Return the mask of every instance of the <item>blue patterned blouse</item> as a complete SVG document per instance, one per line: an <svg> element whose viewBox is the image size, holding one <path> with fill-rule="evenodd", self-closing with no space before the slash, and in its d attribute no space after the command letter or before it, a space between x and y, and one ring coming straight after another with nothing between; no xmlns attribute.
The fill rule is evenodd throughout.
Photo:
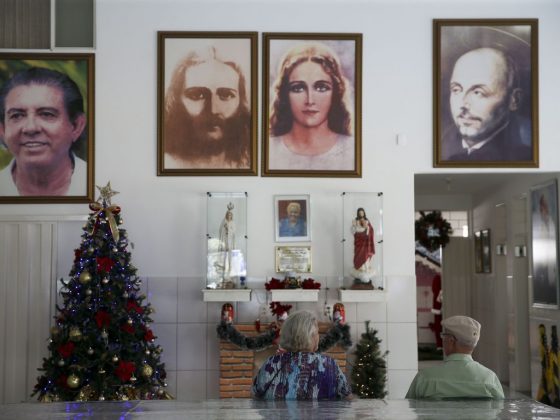
<svg viewBox="0 0 560 420"><path fill-rule="evenodd" d="M333 359L320 353L304 352L284 352L272 356L263 364L254 380L252 390L255 398L262 399L310 400L315 399L339 399L351 394L351 390L343 373Z"/></svg>

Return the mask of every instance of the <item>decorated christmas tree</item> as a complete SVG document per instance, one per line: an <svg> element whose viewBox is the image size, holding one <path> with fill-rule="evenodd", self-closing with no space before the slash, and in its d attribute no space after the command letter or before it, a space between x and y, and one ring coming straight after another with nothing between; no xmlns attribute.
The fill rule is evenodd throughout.
<svg viewBox="0 0 560 420"><path fill-rule="evenodd" d="M129 243L125 229L119 227L123 222L119 207L111 204L111 197L116 194L108 183L106 187L97 187L100 191L100 197L97 202L90 204L91 213L83 231L80 247L75 250L75 257L69 280L63 283L61 293L64 303L56 308L55 324L52 328L48 346L49 356L43 359L42 374L39 378L32 395L38 394L39 401L73 401L147 399L158 399L171 398L165 390L165 369L160 360L161 347L155 344L155 338L150 327L152 309L150 304L141 303L147 297L140 293L141 280L136 275L137 270L131 263L131 255L127 248Z"/></svg>
<svg viewBox="0 0 560 420"><path fill-rule="evenodd" d="M366 330L361 336L360 342L357 345L355 352L356 360L351 374L353 393L357 395L361 398L381 398L385 397L387 393L385 389L386 381L386 363L385 358L389 352L381 353L379 346L381 341L377 336L377 331L370 328L369 325L370 321L365 321Z"/></svg>

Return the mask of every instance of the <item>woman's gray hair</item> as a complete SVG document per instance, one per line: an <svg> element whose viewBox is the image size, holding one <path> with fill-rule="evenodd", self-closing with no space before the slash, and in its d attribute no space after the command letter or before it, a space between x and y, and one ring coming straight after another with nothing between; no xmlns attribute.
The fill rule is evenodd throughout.
<svg viewBox="0 0 560 420"><path fill-rule="evenodd" d="M279 344L281 348L291 352L306 351L314 351L313 346L313 338L316 333L318 333L318 321L316 316L312 313L305 310L301 310L291 314L283 324L281 328Z"/></svg>

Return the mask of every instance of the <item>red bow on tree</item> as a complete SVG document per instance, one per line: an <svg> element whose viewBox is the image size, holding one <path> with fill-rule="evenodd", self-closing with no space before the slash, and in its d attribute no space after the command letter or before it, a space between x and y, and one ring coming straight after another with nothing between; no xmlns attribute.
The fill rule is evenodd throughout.
<svg viewBox="0 0 560 420"><path fill-rule="evenodd" d="M80 249L75 249L75 258L74 263L75 263L81 258L82 252Z"/></svg>
<svg viewBox="0 0 560 420"><path fill-rule="evenodd" d="M65 359L69 357L73 352L75 345L73 342L67 342L67 343L60 345L57 349L57 351L61 357Z"/></svg>
<svg viewBox="0 0 560 420"><path fill-rule="evenodd" d="M130 299L127 301L126 308L127 312L134 311L139 314L143 313L143 308L139 305L138 305L134 299Z"/></svg>
<svg viewBox="0 0 560 420"><path fill-rule="evenodd" d="M116 376L123 382L127 382L131 377L135 370L135 364L132 362L128 362L121 360L118 366L115 370L115 376Z"/></svg>
<svg viewBox="0 0 560 420"><path fill-rule="evenodd" d="M97 325L99 329L109 326L111 318L111 317L107 312L100 310L95 315L95 320Z"/></svg>
<svg viewBox="0 0 560 420"><path fill-rule="evenodd" d="M98 257L96 258L97 264L97 271L99 272L103 271L109 273L115 263L110 257Z"/></svg>

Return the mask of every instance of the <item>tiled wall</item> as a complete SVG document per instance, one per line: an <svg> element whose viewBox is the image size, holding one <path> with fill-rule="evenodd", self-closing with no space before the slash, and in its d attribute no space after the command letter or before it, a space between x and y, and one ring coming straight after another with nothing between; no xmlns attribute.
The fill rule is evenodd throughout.
<svg viewBox="0 0 560 420"><path fill-rule="evenodd" d="M180 401L188 401L219 398L219 342L216 332L216 327L219 321L222 303L203 303L201 290L205 287L205 278L158 278L152 277L143 280L143 287L155 310L152 328L158 337L156 341L163 347L162 359L166 364L168 376L168 391ZM351 329L351 336L354 343L359 340L360 334L365 331L365 321L370 320L373 327L378 330L382 351L390 350L388 357L388 388L390 398L403 398L417 368L415 294L407 293L408 287L415 287L415 277L389 277L387 281L388 302L364 303L345 303L347 321ZM263 287L265 279L248 279L248 286L253 289L251 302L234 303L235 315L234 323L253 323L268 304L266 292ZM325 302L332 307L338 300L338 278L317 279L324 284L319 294L319 302L293 304L295 309L309 309L322 316ZM266 307L266 318L260 320L266 322L273 319Z"/></svg>

